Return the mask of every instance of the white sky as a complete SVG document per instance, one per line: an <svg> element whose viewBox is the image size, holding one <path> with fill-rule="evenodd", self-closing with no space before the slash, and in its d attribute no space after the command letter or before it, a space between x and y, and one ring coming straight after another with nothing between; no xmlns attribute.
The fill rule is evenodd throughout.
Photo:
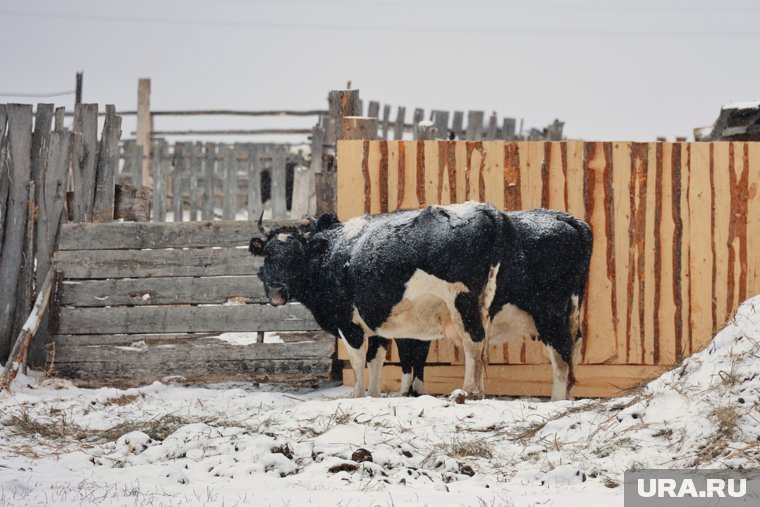
<svg viewBox="0 0 760 507"><path fill-rule="evenodd" d="M658 136L689 136L695 127L711 124L723 103L760 99L760 67L756 62L760 36L760 3L743 0L621 0L617 1L435 0L132 0L124 3L111 0L0 0L0 93L41 93L73 89L75 71L84 70L84 102L115 103L118 109L135 109L137 77L152 77L152 108L325 109L327 91L344 87L349 78L365 100L378 102L406 106L408 122L415 107L455 110L477 109L525 119L525 126L544 126L556 118L566 121L565 135L590 140L652 140ZM313 119L157 119L155 129L218 128L309 127ZM29 99L0 96L0 102L51 101L71 107L73 95L49 99ZM124 138L134 128L131 120L124 127Z"/></svg>

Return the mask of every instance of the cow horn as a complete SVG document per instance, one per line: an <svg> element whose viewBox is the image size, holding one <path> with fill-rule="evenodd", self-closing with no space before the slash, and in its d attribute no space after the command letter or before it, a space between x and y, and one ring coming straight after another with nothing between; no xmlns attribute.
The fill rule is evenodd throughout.
<svg viewBox="0 0 760 507"><path fill-rule="evenodd" d="M263 216L264 212L262 210L262 212L257 223L258 230L262 235L266 237L269 234L270 230L269 230L263 226Z"/></svg>

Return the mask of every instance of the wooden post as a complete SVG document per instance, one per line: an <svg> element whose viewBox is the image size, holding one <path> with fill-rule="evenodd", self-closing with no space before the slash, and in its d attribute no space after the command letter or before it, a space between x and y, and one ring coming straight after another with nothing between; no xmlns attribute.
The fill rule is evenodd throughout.
<svg viewBox="0 0 760 507"><path fill-rule="evenodd" d="M271 185L271 199L272 219L278 219L287 218L286 181L287 153L287 147L283 145L275 145L272 154Z"/></svg>
<svg viewBox="0 0 760 507"><path fill-rule="evenodd" d="M166 217L166 208L167 186L166 170L168 165L168 160L166 160L166 153L167 147L165 141L157 141L152 143L152 165L154 180L154 187L152 197L152 207L151 220L155 222L164 222Z"/></svg>
<svg viewBox="0 0 760 507"><path fill-rule="evenodd" d="M502 139L507 140L515 140L515 134L516 122L514 118L504 118L503 120L502 135Z"/></svg>
<svg viewBox="0 0 760 507"><path fill-rule="evenodd" d="M55 121L54 125L55 131L63 131L64 129L65 107L59 107L55 109Z"/></svg>
<svg viewBox="0 0 760 507"><path fill-rule="evenodd" d="M97 150L97 126L98 104L80 104L75 107L74 126L73 130L82 134L81 143L77 143L74 155L73 172L74 209L73 217L75 222L85 222L91 220L95 188L95 181Z"/></svg>
<svg viewBox="0 0 760 507"><path fill-rule="evenodd" d="M6 105L0 103L0 256L2 256L3 248L4 227L6 214L6 207L10 182L7 153L7 138L6 134L7 112Z"/></svg>
<svg viewBox="0 0 760 507"><path fill-rule="evenodd" d="M77 105L82 103L83 79L83 71L76 72L75 100L75 104Z"/></svg>
<svg viewBox="0 0 760 507"><path fill-rule="evenodd" d="M405 106L398 106L397 116L394 125L394 140L402 140L404 132L405 112Z"/></svg>
<svg viewBox="0 0 760 507"><path fill-rule="evenodd" d="M342 139L349 140L374 140L378 138L378 119L375 117L349 116L344 118L344 130Z"/></svg>
<svg viewBox="0 0 760 507"><path fill-rule="evenodd" d="M203 169L203 183L204 181L202 204L201 208L202 220L214 220L214 204L215 182L216 147L216 143L205 143L205 155Z"/></svg>
<svg viewBox="0 0 760 507"><path fill-rule="evenodd" d="M191 148L190 154L191 158L189 167L190 171L189 180L189 195L190 217L190 221L197 221L200 209L199 200L199 180L201 175L202 153L202 144L197 142L190 146Z"/></svg>
<svg viewBox="0 0 760 507"><path fill-rule="evenodd" d="M444 111L436 110L432 112L432 120L437 132L437 137L441 139L448 139L449 127L448 129L449 115L449 111Z"/></svg>
<svg viewBox="0 0 760 507"><path fill-rule="evenodd" d="M464 113L461 111L454 111L452 125L452 130L455 135L455 139L462 139L464 133L463 130L463 125Z"/></svg>
<svg viewBox="0 0 760 507"><path fill-rule="evenodd" d="M322 172L322 162L325 140L325 129L320 125L321 121L312 128L311 149L311 162L310 167L313 173L317 173Z"/></svg>
<svg viewBox="0 0 760 507"><path fill-rule="evenodd" d="M367 116L369 117L378 118L379 116L380 106L379 102L375 101L370 101L368 107Z"/></svg>
<svg viewBox="0 0 760 507"><path fill-rule="evenodd" d="M3 257L0 266L0 359L5 361L10 351L14 312L16 307L16 294L26 229L28 186L30 179L32 128L32 105L10 104L7 106L8 126L8 151L10 158L10 175L7 208L8 212L5 218L5 238L3 246Z"/></svg>
<svg viewBox="0 0 760 507"><path fill-rule="evenodd" d="M152 121L150 109L151 80L148 78L140 78L138 82L137 124L137 143L143 147L142 174L142 185L152 189L153 185L150 167L150 157L149 155L152 125Z"/></svg>
<svg viewBox="0 0 760 507"><path fill-rule="evenodd" d="M342 118L348 116L361 116L361 108L359 90L335 90L329 92L328 97L329 113L331 118L335 123L334 131L328 133L327 144L334 145L337 139L343 139L343 133L344 127Z"/></svg>
<svg viewBox="0 0 760 507"><path fill-rule="evenodd" d="M35 179L30 179L28 186L28 197L25 208L27 213L26 222L26 230L24 236L23 254L21 261L17 291L17 301L12 331L12 337L18 334L24 321L29 313L34 299L34 267L36 216L37 218L36 201L37 185Z"/></svg>
<svg viewBox="0 0 760 507"><path fill-rule="evenodd" d="M255 144L248 145L248 155L249 159L248 168L248 220L258 220L261 215L263 207L262 203L261 184L261 165L259 157L259 150Z"/></svg>
<svg viewBox="0 0 760 507"><path fill-rule="evenodd" d="M121 134L121 117L116 115L115 105L106 105L106 116L101 136L100 148L98 156L92 219L95 222L109 222L113 220L114 214L114 194L115 176L119 161L119 142Z"/></svg>
<svg viewBox="0 0 760 507"><path fill-rule="evenodd" d="M491 140L496 139L497 135L496 136L497 130L497 116L496 112L492 112L489 118L488 128L486 132L486 139Z"/></svg>
<svg viewBox="0 0 760 507"><path fill-rule="evenodd" d="M388 140L390 124L391 105L385 104L383 110L383 114L381 126L382 134L382 140Z"/></svg>
<svg viewBox="0 0 760 507"><path fill-rule="evenodd" d="M235 216L236 202L236 189L237 185L235 169L235 150L233 146L225 145L223 150L219 150L224 154L223 167L223 220L234 220Z"/></svg>
<svg viewBox="0 0 760 507"><path fill-rule="evenodd" d="M468 111L468 122L466 132L466 140L476 141L482 139L483 129L484 111Z"/></svg>
<svg viewBox="0 0 760 507"><path fill-rule="evenodd" d="M183 181L185 178L185 169L186 165L185 156L185 143L178 143L174 144L174 165L172 173L172 199L173 221L178 222L183 221Z"/></svg>

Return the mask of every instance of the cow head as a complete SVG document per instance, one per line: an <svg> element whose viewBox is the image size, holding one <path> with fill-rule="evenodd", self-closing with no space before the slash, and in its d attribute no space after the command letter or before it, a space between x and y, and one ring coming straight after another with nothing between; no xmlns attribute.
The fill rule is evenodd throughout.
<svg viewBox="0 0 760 507"><path fill-rule="evenodd" d="M320 218L320 221L309 219L297 224L280 227L269 230L265 229L260 218L258 226L260 235L251 239L249 249L253 255L264 257L264 264L259 271L259 276L264 284L269 303L275 306L284 305L292 298L302 293L302 289L305 285L311 257L316 253L323 250L325 241L317 232L334 225L337 221ZM329 226L325 226L329 220Z"/></svg>

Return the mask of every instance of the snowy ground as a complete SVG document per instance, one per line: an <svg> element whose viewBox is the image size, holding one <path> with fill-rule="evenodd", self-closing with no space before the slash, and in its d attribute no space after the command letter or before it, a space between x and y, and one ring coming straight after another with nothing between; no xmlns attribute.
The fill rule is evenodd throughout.
<svg viewBox="0 0 760 507"><path fill-rule="evenodd" d="M632 395L615 399L552 403L534 399L492 399L459 404L435 397L348 400L349 389L341 387L307 392L289 392L229 385L189 388L157 384L137 389L79 389L64 381L18 377L12 394L0 393L0 506L41 505L228 505L285 506L315 505L366 506L417 505L446 506L622 505L622 473L628 468L725 467L760 468L760 297L747 302L709 347Z"/></svg>

